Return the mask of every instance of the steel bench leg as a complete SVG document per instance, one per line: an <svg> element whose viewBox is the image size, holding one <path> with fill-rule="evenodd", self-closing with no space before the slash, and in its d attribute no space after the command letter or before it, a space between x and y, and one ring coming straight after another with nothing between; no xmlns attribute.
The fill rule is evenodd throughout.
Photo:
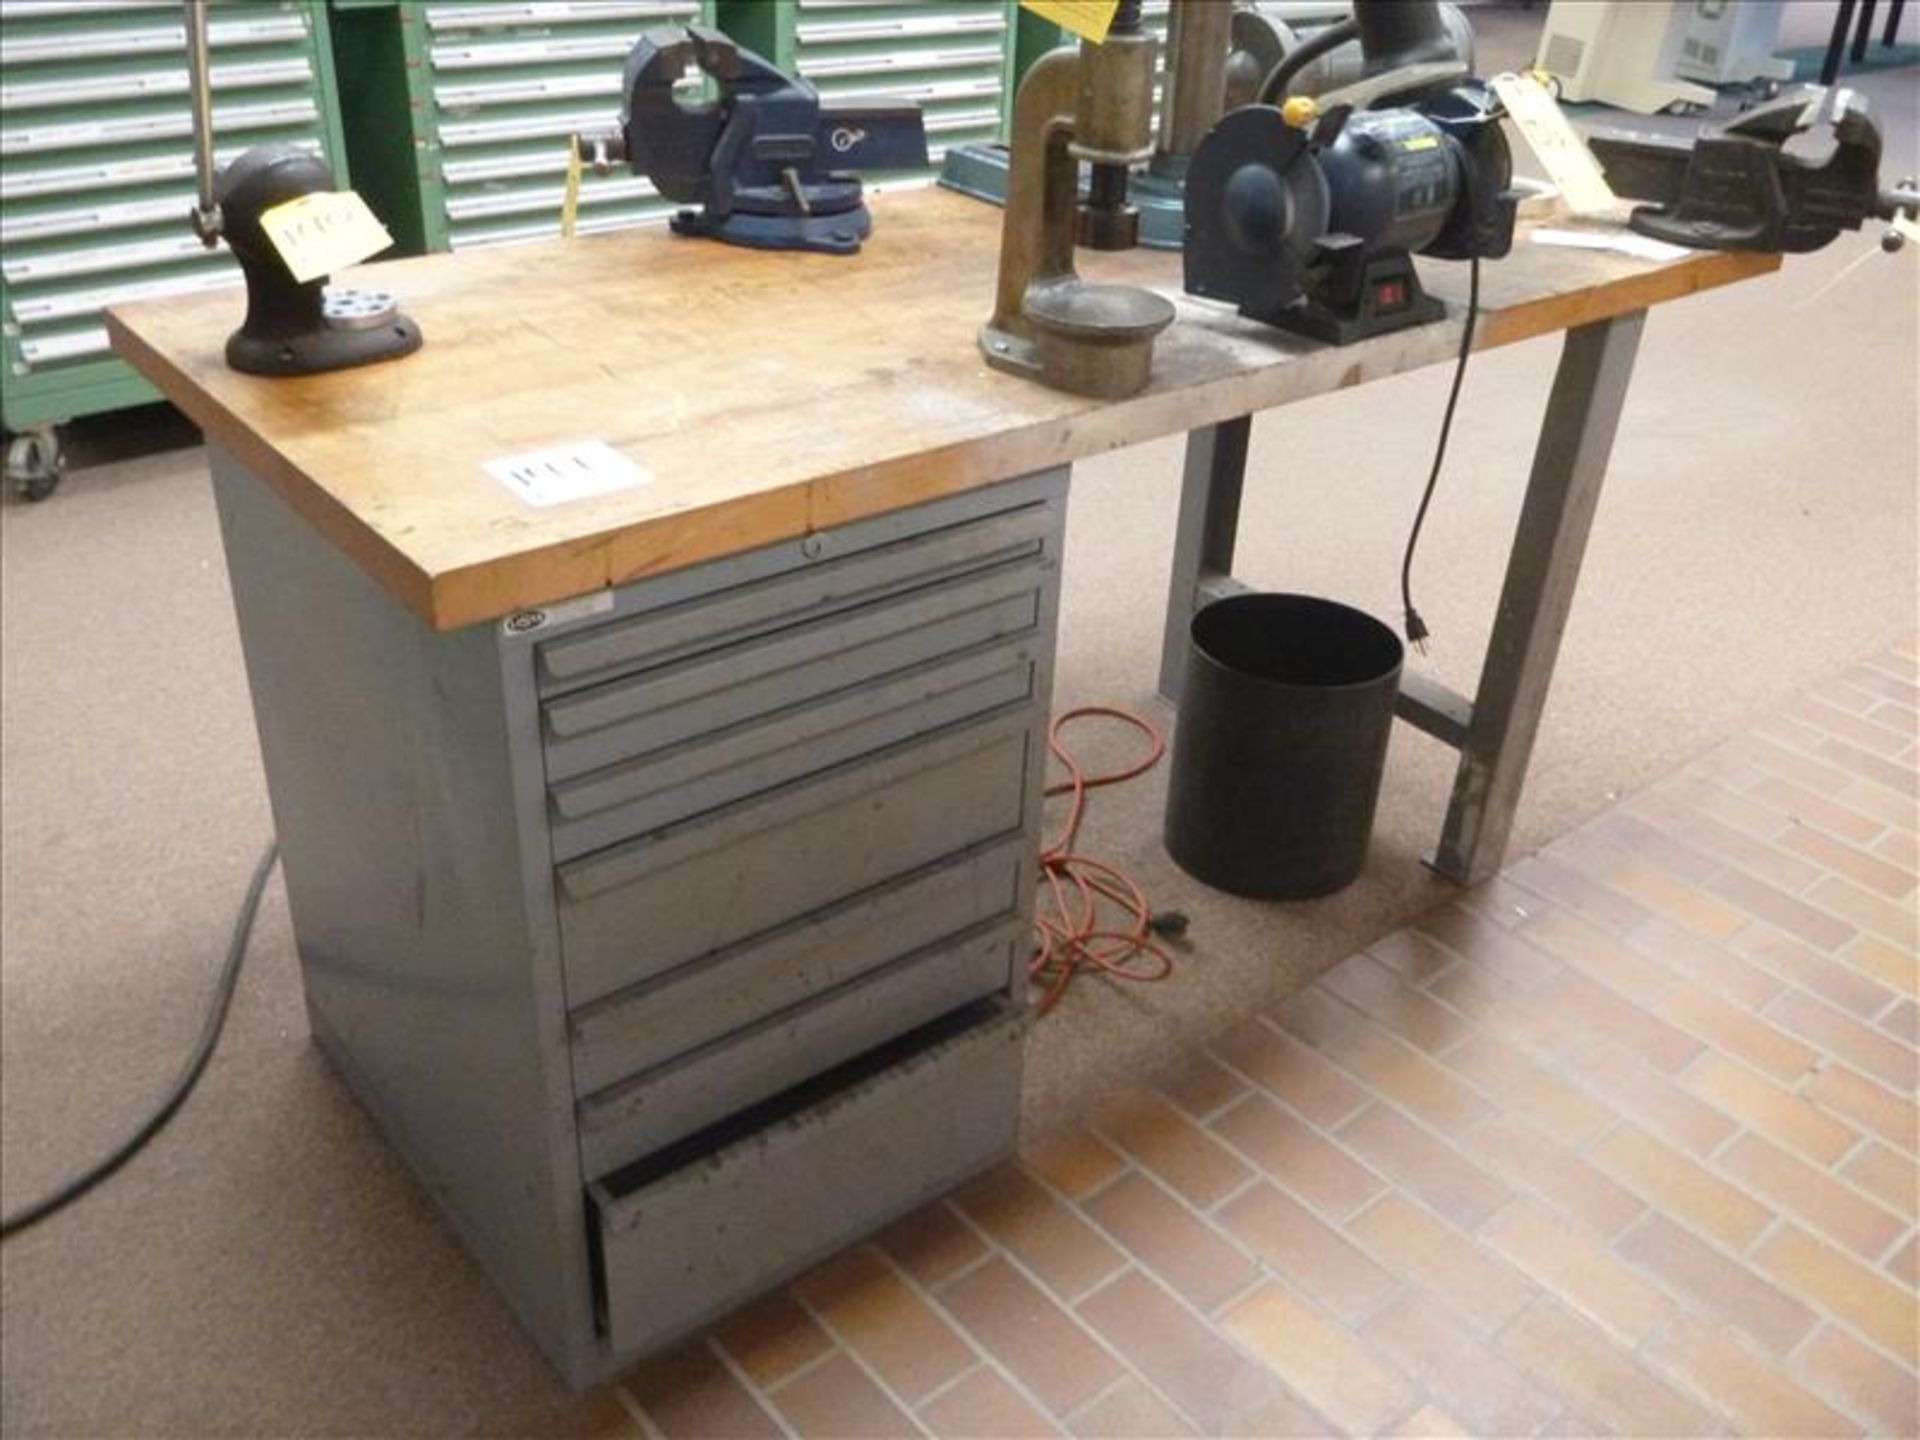
<svg viewBox="0 0 1920 1440"><path fill-rule="evenodd" d="M1871 35L1878 0L1861 0L1855 32L1850 53L1851 60L1857 65L1865 60Z"/></svg>
<svg viewBox="0 0 1920 1440"><path fill-rule="evenodd" d="M1243 416L1189 433L1160 666L1159 693L1172 703L1178 704L1186 659L1190 621L1198 608L1217 596L1242 588L1230 579L1252 417Z"/></svg>
<svg viewBox="0 0 1920 1440"><path fill-rule="evenodd" d="M1829 42L1820 73L1819 82L1822 86L1831 87L1836 81L1847 46L1848 36L1858 0L1840 0Z"/></svg>
<svg viewBox="0 0 1920 1440"><path fill-rule="evenodd" d="M1568 331L1550 395L1483 668L1460 749L1461 758L1440 843L1430 865L1443 876L1466 885L1486 879L1500 867L1532 751L1626 393L1645 314L1639 311Z"/></svg>

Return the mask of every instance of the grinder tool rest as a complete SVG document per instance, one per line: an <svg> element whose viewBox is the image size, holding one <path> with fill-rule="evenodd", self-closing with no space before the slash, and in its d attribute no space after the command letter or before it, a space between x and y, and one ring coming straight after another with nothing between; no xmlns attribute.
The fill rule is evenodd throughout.
<svg viewBox="0 0 1920 1440"><path fill-rule="evenodd" d="M872 227L856 172L921 167L927 163L923 120L916 106L844 103L824 107L817 91L709 26L649 31L635 44L626 61L622 84L623 109L618 130L575 136L577 154L602 174L623 161L670 199L703 207L679 211L670 222L675 233L703 236L746 247L853 254ZM673 94L691 62L718 84L718 102L683 106Z"/></svg>

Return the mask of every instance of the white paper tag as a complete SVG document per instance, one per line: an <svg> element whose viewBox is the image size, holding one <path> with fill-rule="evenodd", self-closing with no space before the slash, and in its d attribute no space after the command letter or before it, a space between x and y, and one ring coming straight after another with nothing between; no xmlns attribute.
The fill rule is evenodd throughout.
<svg viewBox="0 0 1920 1440"><path fill-rule="evenodd" d="M1551 93L1531 75L1502 74L1489 82L1569 207L1576 214L1602 214L1615 208L1618 203L1604 177L1604 172Z"/></svg>
<svg viewBox="0 0 1920 1440"><path fill-rule="evenodd" d="M1634 258L1664 263L1682 258L1692 253L1688 248L1628 231L1602 232L1538 228L1531 233L1535 243L1561 247L1611 251Z"/></svg>
<svg viewBox="0 0 1920 1440"><path fill-rule="evenodd" d="M610 612L614 607L614 593L610 590L603 590L569 600L519 611L501 621L502 633L509 636L529 634L563 622Z"/></svg>
<svg viewBox="0 0 1920 1440"><path fill-rule="evenodd" d="M652 473L601 441L580 441L482 462L486 471L529 505L542 508L652 483Z"/></svg>

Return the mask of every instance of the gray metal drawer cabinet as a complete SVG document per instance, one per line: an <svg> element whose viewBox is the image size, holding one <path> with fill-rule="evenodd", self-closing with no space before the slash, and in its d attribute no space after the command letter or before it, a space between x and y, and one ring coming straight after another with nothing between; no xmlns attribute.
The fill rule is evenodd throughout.
<svg viewBox="0 0 1920 1440"><path fill-rule="evenodd" d="M1010 1152L1018 1116L1019 1044L1036 865L1066 472L1051 471L448 634L431 632L218 447L215 485L314 1033L548 1354L577 1385L601 1379Z"/></svg>

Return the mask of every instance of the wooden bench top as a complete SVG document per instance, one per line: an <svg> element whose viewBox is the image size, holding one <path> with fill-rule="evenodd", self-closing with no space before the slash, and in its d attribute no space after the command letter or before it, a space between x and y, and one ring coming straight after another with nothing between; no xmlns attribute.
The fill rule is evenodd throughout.
<svg viewBox="0 0 1920 1440"><path fill-rule="evenodd" d="M106 317L115 348L182 410L432 626L448 630L1443 360L1458 350L1460 317L1337 349L1296 340L1180 294L1180 257L1149 251L1080 258L1084 275L1148 285L1178 301L1180 318L1159 340L1150 389L1122 402L1077 398L987 368L974 336L991 308L1001 211L946 191L927 189L874 197L875 233L857 259L758 252L676 237L659 228L392 262L362 274L395 293L427 337L417 355L372 367L286 381L234 373L221 353L244 308L237 289L118 306ZM1511 257L1484 266L1478 349L1500 346L1683 297L1777 269L1778 257L1702 252L1665 264L1529 243L1524 226ZM545 508L531 507L481 467L490 460L588 439L603 441L652 473L652 484ZM1420 262L1424 281L1444 299L1464 302L1466 266Z"/></svg>

